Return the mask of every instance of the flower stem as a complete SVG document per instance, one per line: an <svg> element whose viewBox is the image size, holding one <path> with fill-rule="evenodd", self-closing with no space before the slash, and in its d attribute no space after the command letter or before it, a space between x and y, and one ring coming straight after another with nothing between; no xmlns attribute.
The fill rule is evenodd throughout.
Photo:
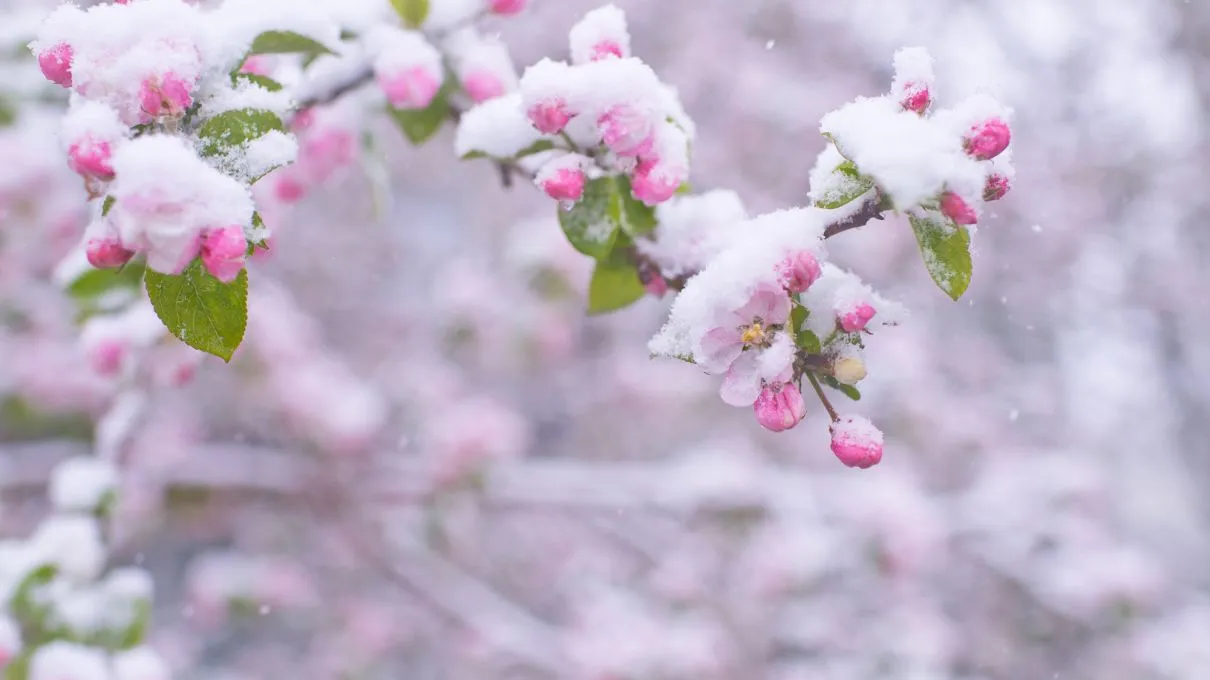
<svg viewBox="0 0 1210 680"><path fill-rule="evenodd" d="M836 412L815 376L813 372L807 371L806 375L813 388L828 414L832 422L836 422L839 418Z"/></svg>

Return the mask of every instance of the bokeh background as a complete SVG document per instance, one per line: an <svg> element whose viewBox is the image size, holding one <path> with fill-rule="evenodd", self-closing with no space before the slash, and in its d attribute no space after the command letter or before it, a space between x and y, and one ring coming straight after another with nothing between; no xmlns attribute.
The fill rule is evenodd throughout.
<svg viewBox="0 0 1210 680"><path fill-rule="evenodd" d="M892 218L830 242L833 257L911 307L911 321L871 342L861 402L845 407L873 418L888 434L884 462L869 471L847 470L832 457L820 408L795 430L776 436L717 400L714 381L689 366L649 360L645 341L660 325L669 301L651 299L608 317L582 314L589 263L563 243L550 201L523 183L506 189L490 164L454 160L450 128L418 150L353 96L343 104L358 158L297 204L265 211L277 233L269 255L255 264L248 344L230 365L207 359L186 386L157 392L127 444L114 562L147 565L157 580L153 641L185 678L493 678L861 680L1204 679L1210 667L1210 614L1206 491L1210 486L1207 196L1210 5L1190 0L615 0L628 14L636 52L677 88L697 127L693 187L735 189L753 214L805 203L821 116L855 96L886 91L894 49L922 44L935 56L942 104L986 88L1014 108L1015 188L978 227L975 283L959 304L931 286L907 224ZM86 222L85 191L66 167L55 135L60 98L22 48L53 1L9 0L0 5L0 399L0 536L24 536L45 512L45 482L54 461L89 450L96 422L113 409L116 386L91 371L80 343L75 306L53 274ZM566 54L566 31L596 0L534 0L525 15L482 27L507 39L519 66Z"/></svg>

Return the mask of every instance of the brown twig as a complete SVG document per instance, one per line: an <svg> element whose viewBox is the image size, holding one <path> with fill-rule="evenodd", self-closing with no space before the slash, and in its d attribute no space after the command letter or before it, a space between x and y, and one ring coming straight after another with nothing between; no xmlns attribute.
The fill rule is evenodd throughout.
<svg viewBox="0 0 1210 680"><path fill-rule="evenodd" d="M837 413L827 397L814 374L808 371L805 375L810 383L828 414L832 422L836 422L839 418Z"/></svg>
<svg viewBox="0 0 1210 680"><path fill-rule="evenodd" d="M824 232L824 238L830 238L846 231L864 226L872 220L882 220L884 212L890 208L886 199L880 192L875 191L872 197L868 198L857 212L844 219L829 225Z"/></svg>

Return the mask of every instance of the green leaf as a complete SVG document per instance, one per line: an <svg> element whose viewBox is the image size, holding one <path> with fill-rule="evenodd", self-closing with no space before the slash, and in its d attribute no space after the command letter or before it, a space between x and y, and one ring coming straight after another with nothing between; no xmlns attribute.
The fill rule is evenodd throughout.
<svg viewBox="0 0 1210 680"><path fill-rule="evenodd" d="M518 159L553 149L556 146L552 140L544 139L540 139L524 149L516 153L514 158Z"/></svg>
<svg viewBox="0 0 1210 680"><path fill-rule="evenodd" d="M117 649L128 650L138 646L143 643L150 623L152 612L151 603L147 600L140 600L133 604L134 613L132 622L121 632L121 636L117 643Z"/></svg>
<svg viewBox="0 0 1210 680"><path fill-rule="evenodd" d="M14 124L17 118L17 110L15 105L9 103L7 99L0 97L0 128L8 127Z"/></svg>
<svg viewBox="0 0 1210 680"><path fill-rule="evenodd" d="M256 139L273 130L284 131L284 125L278 115L268 110L250 109L239 109L219 114L208 120L201 126L198 135L202 143L202 155L210 157L220 155L249 141Z"/></svg>
<svg viewBox="0 0 1210 680"><path fill-rule="evenodd" d="M121 289L137 290L142 280L145 266L141 260L133 260L122 267L117 269L90 269L74 280L67 288L68 294L79 301L89 300L114 290Z"/></svg>
<svg viewBox="0 0 1210 680"><path fill-rule="evenodd" d="M588 314L599 314L613 311L627 307L643 297L646 291L639 278L634 264L625 257L615 256L597 263L589 285L588 298Z"/></svg>
<svg viewBox="0 0 1210 680"><path fill-rule="evenodd" d="M617 220L624 231L632 237L642 236L651 233L657 225L657 221L654 208L648 206L637 199L633 195L629 178L624 175L619 175L614 178L614 189L615 195L611 208L611 215L615 215Z"/></svg>
<svg viewBox="0 0 1210 680"><path fill-rule="evenodd" d="M196 259L179 275L170 275L148 270L146 274L147 290L154 309L160 319L174 336L194 348L229 361L243 339L247 320L247 273L244 269L232 283L223 283L208 273L203 267L200 259Z"/></svg>
<svg viewBox="0 0 1210 680"><path fill-rule="evenodd" d="M41 628L48 613L46 605L41 602L37 592L49 585L58 574L58 567L54 564L47 563L35 568L26 575L13 591L9 606L14 617L36 628Z"/></svg>
<svg viewBox="0 0 1210 680"><path fill-rule="evenodd" d="M271 92L276 92L282 90L283 86L275 80L266 76L250 73L242 72L238 72L231 75L234 84L238 85L241 80L261 87Z"/></svg>
<svg viewBox="0 0 1210 680"><path fill-rule="evenodd" d="M822 345L820 340L816 334L810 330L802 330L796 334L796 345L812 354L818 354L822 353Z"/></svg>
<svg viewBox="0 0 1210 680"><path fill-rule="evenodd" d="M102 207L102 217L107 216L110 211L115 203L116 203L116 199L112 196L106 196L103 202Z"/></svg>
<svg viewBox="0 0 1210 680"><path fill-rule="evenodd" d="M807 318L809 313L807 309L800 304L794 303L790 316L790 328L792 332L797 333Z"/></svg>
<svg viewBox="0 0 1210 680"><path fill-rule="evenodd" d="M450 111L448 98L452 88L451 79L447 77L446 82L436 94L433 100L427 108L416 110L397 109L388 107L390 113L407 138L415 145L419 146L435 135L449 117Z"/></svg>
<svg viewBox="0 0 1210 680"><path fill-rule="evenodd" d="M874 187L874 179L861 175L856 165L851 161L846 161L837 166L828 178L825 185L821 190L819 197L814 206L825 209L836 209L848 204L864 195Z"/></svg>
<svg viewBox="0 0 1210 680"><path fill-rule="evenodd" d="M255 37L248 55L297 53L320 54L334 54L329 48L309 37L291 31L266 31Z"/></svg>
<svg viewBox="0 0 1210 680"><path fill-rule="evenodd" d="M857 401L861 400L861 395L858 389L853 386L841 383L832 376L826 375L819 375L821 382L834 389L841 392L846 396L852 400Z"/></svg>
<svg viewBox="0 0 1210 680"><path fill-rule="evenodd" d="M4 669L4 680L28 680L31 660L37 649L33 647L27 647L19 654L12 659Z"/></svg>
<svg viewBox="0 0 1210 680"><path fill-rule="evenodd" d="M391 3L405 25L409 28L415 29L422 25L428 16L430 8L430 4L429 0L391 0Z"/></svg>
<svg viewBox="0 0 1210 680"><path fill-rule="evenodd" d="M970 236L967 230L935 212L930 212L920 215L910 215L909 220L918 241L925 266L936 285L955 301L961 298L971 282L973 266L970 250Z"/></svg>
<svg viewBox="0 0 1210 680"><path fill-rule="evenodd" d="M559 221L570 242L577 250L598 260L603 260L612 252L620 232L632 238L650 233L656 226L656 217L653 209L633 198L628 177L618 176L593 179L586 184L583 196L570 210L559 209Z"/></svg>

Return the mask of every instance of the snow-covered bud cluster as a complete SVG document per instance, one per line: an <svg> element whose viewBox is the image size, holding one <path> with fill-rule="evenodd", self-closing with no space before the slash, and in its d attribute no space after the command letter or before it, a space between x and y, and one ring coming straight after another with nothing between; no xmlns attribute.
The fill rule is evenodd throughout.
<svg viewBox="0 0 1210 680"><path fill-rule="evenodd" d="M100 524L114 503L118 487L117 470L109 463L92 457L62 460L53 471L49 495L55 513L45 518L27 541L0 541L0 667L12 677L34 680L169 680L171 673L165 661L143 642L151 615L152 581L146 570L131 568L104 569L107 555Z"/></svg>

